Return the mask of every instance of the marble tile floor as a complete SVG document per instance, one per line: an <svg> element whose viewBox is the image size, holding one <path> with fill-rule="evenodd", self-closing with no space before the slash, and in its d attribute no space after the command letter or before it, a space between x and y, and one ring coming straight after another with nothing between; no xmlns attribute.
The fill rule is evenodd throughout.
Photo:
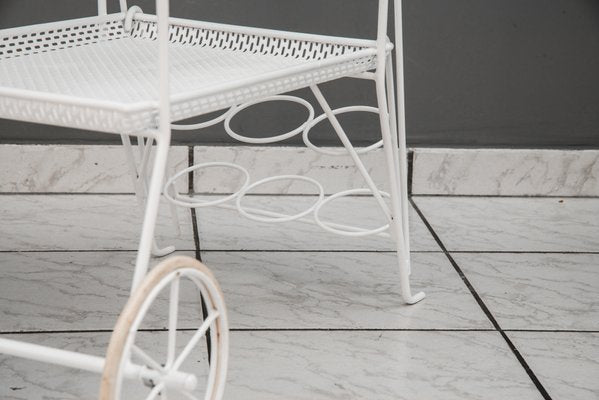
<svg viewBox="0 0 599 400"><path fill-rule="evenodd" d="M199 257L216 273L228 304L232 334L226 399L520 399L599 400L599 234L599 199L416 196L412 199L411 228L414 290L426 290L427 298L415 306L401 304L393 251L386 239L345 241L303 225L285 224L253 226L233 212L201 210L194 225L191 211L179 212L183 235L174 236L165 206L159 227L161 240L177 244L179 253ZM105 351L110 331L128 295L138 224L133 197L121 194L40 195L0 194L0 336L100 355ZM0 355L0 399L97 399L99 376ZM330 210L333 219L343 221L348 215L367 226L373 223L371 205L362 198L351 198L339 209ZM272 207L296 206L311 200L304 195L267 200ZM181 328L192 327L200 316L183 302ZM158 333L143 332L143 339L150 346L159 342ZM151 329L164 329L164 320L150 319ZM196 354L193 362L205 364L205 354Z"/></svg>

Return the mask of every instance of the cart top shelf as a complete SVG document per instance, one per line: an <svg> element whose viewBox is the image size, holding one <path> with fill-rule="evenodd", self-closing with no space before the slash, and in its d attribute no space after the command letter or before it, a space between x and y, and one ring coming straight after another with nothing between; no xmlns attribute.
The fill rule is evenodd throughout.
<svg viewBox="0 0 599 400"><path fill-rule="evenodd" d="M0 117L4 118L115 133L141 133L151 131L157 126L158 92L158 51L156 43L156 16L138 13L127 23L125 13L11 29L0 31ZM272 95L370 70L375 66L376 46L374 41L284 32L177 19L172 18L170 28L171 112L174 120L180 120Z"/></svg>

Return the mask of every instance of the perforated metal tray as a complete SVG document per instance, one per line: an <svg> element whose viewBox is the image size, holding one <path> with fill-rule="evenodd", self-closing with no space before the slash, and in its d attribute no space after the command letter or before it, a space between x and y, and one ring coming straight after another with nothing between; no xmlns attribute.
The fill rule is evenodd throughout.
<svg viewBox="0 0 599 400"><path fill-rule="evenodd" d="M158 71L155 16L137 13L130 23L125 23L126 13L4 30L0 31L0 117L4 118L115 133L136 133L154 129L157 124L157 89ZM179 120L310 85L371 70L375 65L376 45L374 41L285 32L217 24L172 18L170 27L171 103L173 120Z"/></svg>

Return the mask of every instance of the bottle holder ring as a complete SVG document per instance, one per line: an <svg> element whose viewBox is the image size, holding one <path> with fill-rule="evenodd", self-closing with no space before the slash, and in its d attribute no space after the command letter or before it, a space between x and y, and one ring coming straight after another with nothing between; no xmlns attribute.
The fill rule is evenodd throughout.
<svg viewBox="0 0 599 400"><path fill-rule="evenodd" d="M207 207L219 205L235 198L241 194L248 186L250 181L250 177L248 171L244 168L236 164L225 162L210 162L195 165L180 171L168 179L164 187L164 196L172 203L183 207L192 208ZM245 179L243 185L235 192L225 197L210 201L201 201L190 196L181 195L176 191L175 184L176 180L185 175L197 170L207 168L216 168L221 167L235 169L241 172Z"/></svg>
<svg viewBox="0 0 599 400"><path fill-rule="evenodd" d="M179 131L197 130L209 127L217 124L223 121L230 115L235 111L235 107L231 107L222 114L210 120L194 124L171 124L171 129Z"/></svg>
<svg viewBox="0 0 599 400"><path fill-rule="evenodd" d="M314 118L314 110L311 104L305 100L296 96L282 95L278 95L276 96L270 96L257 101L247 103L233 108L231 113L226 116L224 124L225 130L229 136L239 141L252 144L261 144L277 142L290 138L303 132L308 125ZM233 117L243 110L254 105L272 101L283 101L294 102L303 105L308 110L309 114L308 119L299 127L287 133L265 138L253 138L240 135L232 130L230 123Z"/></svg>
<svg viewBox="0 0 599 400"><path fill-rule="evenodd" d="M280 175L266 178L255 182L252 184L243 188L236 200L236 207L239 213L252 220L260 222L274 223L287 222L301 218L313 212L324 198L324 189L318 181L308 177L297 175ZM318 200L307 209L299 213L292 215L285 215L269 211L246 208L242 206L241 202L244 196L251 190L263 184L281 180L296 180L310 183L318 189Z"/></svg>
<svg viewBox="0 0 599 400"><path fill-rule="evenodd" d="M369 229L359 228L351 229L349 226L344 230L333 227L334 226L340 226L337 224L329 223L322 221L319 214L323 206L339 198L354 195L372 194L371 189L350 189L333 194L317 204L314 211L314 220L321 228L332 233L344 236L357 237L375 235L384 232L389 228L389 223L377 228ZM390 198L390 195L386 192L380 191L382 197Z"/></svg>
<svg viewBox="0 0 599 400"><path fill-rule="evenodd" d="M310 130L319 123L327 118L326 114L322 114L308 123L302 135L305 145L309 148L319 153L328 155L337 156L347 155L348 153L345 149L339 150L329 150L315 145L310 141L309 136ZM379 108L368 106L348 106L346 107L340 108L333 110L333 114L335 115L353 112L371 112L369 113L379 114ZM355 149L357 154L363 154L383 146L383 141L381 140L366 147Z"/></svg>

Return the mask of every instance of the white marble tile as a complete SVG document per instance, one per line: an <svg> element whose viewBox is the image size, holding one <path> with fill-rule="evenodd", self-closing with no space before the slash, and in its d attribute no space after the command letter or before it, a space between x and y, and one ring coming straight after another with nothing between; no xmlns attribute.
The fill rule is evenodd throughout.
<svg viewBox="0 0 599 400"><path fill-rule="evenodd" d="M33 361L0 355L0 398L8 400L26 399L31 400L87 400L98 399L101 375L95 373L46 364ZM98 333L66 333L48 334L2 335L3 338L17 340L103 357L106 351L110 337L110 332ZM138 332L135 343L156 360L165 360L166 332ZM205 343L202 339L199 345L194 349L182 367L187 371L193 371L198 378L199 383L198 394L204 390L208 370ZM121 398L129 400L141 400L147 396L150 389L138 382L125 380L123 385L124 392ZM189 339L191 332L177 332L177 347L180 352Z"/></svg>
<svg viewBox="0 0 599 400"><path fill-rule="evenodd" d="M60 192L133 193L132 181L127 164L123 146L84 145L0 145L0 192L17 193L48 192ZM168 169L170 173L187 167L188 148L184 146L174 146L170 149ZM187 191L187 178L185 175L178 184L179 192Z"/></svg>
<svg viewBox="0 0 599 400"><path fill-rule="evenodd" d="M599 196L599 150L550 150L528 149L414 149L413 194L465 195L505 195Z"/></svg>
<svg viewBox="0 0 599 400"><path fill-rule="evenodd" d="M276 399L362 399L366 398L387 399L497 399L515 398L522 399L540 399L540 396L499 335L494 332L258 332L246 334L242 345L240 334L233 334L234 346L231 352L237 356L245 355L243 363L232 360L227 398ZM247 368L259 364L260 368Z"/></svg>
<svg viewBox="0 0 599 400"><path fill-rule="evenodd" d="M494 254L457 253L452 255L503 329L599 330L599 254L516 254L512 253Z"/></svg>
<svg viewBox="0 0 599 400"><path fill-rule="evenodd" d="M542 398L501 337L495 332L313 332L232 332L229 376L224 399L287 399L291 400L352 399L376 398L381 400L414 399L537 399ZM35 367L32 362L0 356L0 397L11 399L93 399L96 395L100 377L80 372L73 372L60 368ZM101 334L26 335L27 340L101 354L106 338ZM159 343L151 334L143 334L148 344ZM192 360L203 361L200 352ZM204 370L200 364L199 375Z"/></svg>
<svg viewBox="0 0 599 400"><path fill-rule="evenodd" d="M350 156L333 156L317 153L305 147L263 146L196 146L194 150L194 164L218 161L238 164L249 171L252 182L275 175L304 175L315 179L321 183L328 194L348 189L366 187L364 180L357 170ZM228 193L236 191L243 182L238 171L217 168L198 170L195 175L195 191L199 193ZM376 183L384 190L388 189L385 158L382 148L361 155L362 161ZM258 187L251 193L260 194L282 193L287 194L314 194L313 188L297 181L281 181ZM342 151L342 148L334 148L335 151Z"/></svg>
<svg viewBox="0 0 599 400"><path fill-rule="evenodd" d="M40 252L8 253L0 253L0 269L2 276L0 280L0 332L26 332L77 330L106 330L112 329L129 297L136 252ZM183 281L181 288L179 328L193 327L201 318L198 293ZM145 328L161 329L166 326L168 305L166 292L157 298L144 323ZM158 264L163 259L152 259L151 264ZM189 257L194 254L186 253Z"/></svg>
<svg viewBox="0 0 599 400"><path fill-rule="evenodd" d="M276 224L252 221L240 215L237 211L218 208L197 209L201 249L206 250L394 250L394 243L388 238L377 236L370 236L358 238L341 236L327 232L314 224L295 221ZM384 225L385 221L375 200L370 197L347 197L338 199L323 208L321 218L326 221L372 229ZM316 201L314 196L262 196L258 195L244 197L242 205L282 213L295 214L308 208ZM410 229L412 250L421 251L439 251L439 248L427 229L413 209L410 209Z"/></svg>
<svg viewBox="0 0 599 400"><path fill-rule="evenodd" d="M89 372L61 367L13 357L0 354L0 398L9 400L86 400L97 399L100 385L100 376ZM111 333L97 333L79 334L73 333L71 334L1 335L2 338L17 340L74 351L97 356L104 356Z"/></svg>
<svg viewBox="0 0 599 400"><path fill-rule="evenodd" d="M599 396L599 333L561 332L508 332L509 336L525 359L553 400L597 400Z"/></svg>
<svg viewBox="0 0 599 400"><path fill-rule="evenodd" d="M123 250L136 250L141 233L143 214L133 195L108 195L80 194L78 195L0 195L0 250L18 251L31 250L98 250L102 249ZM194 244L189 210L179 210L178 215L181 226L181 236L177 236L168 205L163 202L157 224L157 237L161 246L174 245L180 250L194 250Z"/></svg>
<svg viewBox="0 0 599 400"><path fill-rule="evenodd" d="M365 329L380 328L461 329L493 328L443 253L413 253L412 287L414 291L424 290L428 297L417 305L409 306L401 301L395 254L391 253L348 253L338 252L324 253L302 252L207 252L203 254L203 261L213 270L223 289L229 311L231 326L238 328L361 328Z"/></svg>
<svg viewBox="0 0 599 400"><path fill-rule="evenodd" d="M444 329L493 328L442 253L415 253L412 280L414 290L426 290L428 297L416 306L406 306L401 299L394 255L390 253L336 253L209 252L204 254L204 262L215 274L224 292L229 312L230 323L233 328L405 328ZM30 331L90 330L111 329L128 299L135 252L29 252L25 253L0 253L0 332ZM182 292L180 327L191 327L199 318L193 292ZM147 323L147 327L164 328L167 303L160 297Z"/></svg>
<svg viewBox="0 0 599 400"><path fill-rule="evenodd" d="M418 197L414 198L415 202L447 248L451 250L476 251L554 251L595 252L599 250L599 200L590 198L488 198L466 197Z"/></svg>

